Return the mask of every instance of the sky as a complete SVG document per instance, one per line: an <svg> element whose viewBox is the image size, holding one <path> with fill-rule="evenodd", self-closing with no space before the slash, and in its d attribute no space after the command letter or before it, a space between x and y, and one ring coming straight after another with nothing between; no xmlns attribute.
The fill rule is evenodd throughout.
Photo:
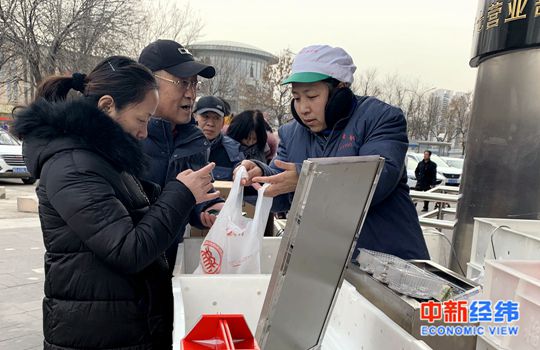
<svg viewBox="0 0 540 350"><path fill-rule="evenodd" d="M287 48L297 53L302 47L314 44L325 44L342 47L352 56L359 73L368 69L376 69L379 77L396 74L405 79L415 81L428 88L441 88L460 91L473 91L477 70L469 66L474 23L479 0L310 0L192 0L189 4L205 24L200 41L213 40L225 40L242 42L276 54Z"/></svg>

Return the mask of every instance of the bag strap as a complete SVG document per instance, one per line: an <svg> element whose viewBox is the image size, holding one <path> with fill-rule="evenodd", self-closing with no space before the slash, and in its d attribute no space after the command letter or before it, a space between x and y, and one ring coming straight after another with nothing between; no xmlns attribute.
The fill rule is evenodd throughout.
<svg viewBox="0 0 540 350"><path fill-rule="evenodd" d="M257 191L257 202L255 205L255 213L253 216L253 223L255 232L261 232L260 239L264 236L264 232L270 211L272 208L273 197L265 197L264 192L271 185L267 183L262 186Z"/></svg>
<svg viewBox="0 0 540 350"><path fill-rule="evenodd" d="M240 166L237 171L235 177L231 190L227 198L227 202L232 202L235 204L235 208L238 208L241 212L243 200L243 188L241 185L241 180L247 176L247 171L244 166Z"/></svg>

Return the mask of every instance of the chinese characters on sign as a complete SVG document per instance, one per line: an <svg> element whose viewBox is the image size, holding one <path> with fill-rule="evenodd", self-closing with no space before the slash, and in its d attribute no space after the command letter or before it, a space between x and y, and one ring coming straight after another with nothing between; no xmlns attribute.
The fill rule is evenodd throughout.
<svg viewBox="0 0 540 350"><path fill-rule="evenodd" d="M483 28L484 16L482 16L476 20L476 28L478 32L481 32Z"/></svg>
<svg viewBox="0 0 540 350"><path fill-rule="evenodd" d="M501 0L493 0L490 4L487 10L487 16L482 15L476 21L476 29L479 33L483 30L489 30L498 27L500 24L502 19L504 18L504 23L527 19L526 7L529 1L530 0L505 0L505 3ZM536 17L540 16L540 0L535 0L535 5L534 16Z"/></svg>
<svg viewBox="0 0 540 350"><path fill-rule="evenodd" d="M479 2L479 10L474 25L473 45L471 59L469 63L472 67L478 67L480 63L496 55L502 55L507 52L527 48L540 47L540 0L483 0Z"/></svg>
<svg viewBox="0 0 540 350"><path fill-rule="evenodd" d="M525 19L527 15L523 13L528 0L512 0L512 1L508 3L508 17L505 19L505 23L508 22L516 20Z"/></svg>
<svg viewBox="0 0 540 350"><path fill-rule="evenodd" d="M498 1L491 4L488 9L487 29L490 29L498 26L499 24L500 14L502 13L502 9L503 5L502 1Z"/></svg>

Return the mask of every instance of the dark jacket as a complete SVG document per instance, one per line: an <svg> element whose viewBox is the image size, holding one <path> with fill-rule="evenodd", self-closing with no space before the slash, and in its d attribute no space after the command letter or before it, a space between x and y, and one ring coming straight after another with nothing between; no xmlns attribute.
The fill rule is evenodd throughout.
<svg viewBox="0 0 540 350"><path fill-rule="evenodd" d="M240 143L226 135L220 134L216 139L210 141L211 145L209 159L210 162L215 162L216 166L213 171L214 180L228 181L232 181L234 167L240 162L245 159L243 154L240 150Z"/></svg>
<svg viewBox="0 0 540 350"><path fill-rule="evenodd" d="M324 136L312 132L306 127L294 120L278 129L280 141L276 158L283 161L296 163L299 175L303 161L309 158L378 155L385 157L385 164L368 213L357 243L357 248L366 248L395 255L407 259L428 259L429 255L419 223L417 213L410 198L406 173L404 169L404 161L408 145L406 121L401 110L372 97L365 99L357 97L348 117L337 124L334 132ZM285 194L274 198L272 210L276 212L289 210L292 200L292 194ZM278 173L280 170L274 166L274 160L269 167L257 162L266 176Z"/></svg>
<svg viewBox="0 0 540 350"><path fill-rule="evenodd" d="M267 163L266 152L269 148L269 147L267 143L265 149L261 150L258 145L259 144L255 144L250 146L241 145L240 149L244 155L246 159L250 160L254 160L262 162Z"/></svg>
<svg viewBox="0 0 540 350"><path fill-rule="evenodd" d="M141 178L156 183L163 187L170 181L175 181L177 174L187 169L198 170L208 164L208 160L210 143L192 119L191 123L176 125L174 130L169 121L153 117L148 126L148 137L143 142L143 149L149 160L148 165ZM198 204L191 213L189 220L191 225L201 229L205 228L200 219L200 214L207 208L216 203L225 201L219 198L214 200ZM176 257L178 244L183 241L183 236L188 220L177 227L178 232L177 239L173 241L166 254L172 272Z"/></svg>
<svg viewBox="0 0 540 350"><path fill-rule="evenodd" d="M415 175L417 180L416 189L424 191L429 190L431 187L436 185L437 177L437 164L429 159L428 163L423 160L418 163L416 170L415 171Z"/></svg>
<svg viewBox="0 0 540 350"><path fill-rule="evenodd" d="M119 124L93 106L79 101L52 104L41 100L20 112L15 123L15 132L23 138L23 153L29 170L33 177L40 179L37 189L39 212L45 247L45 274L43 310L44 350L101 349L141 350L146 349L170 349L172 337L173 303L170 275L163 253L175 238L178 226L183 224L195 204L195 199L189 190L179 181L168 183L159 196L159 187L150 183L142 183L136 178L142 171L144 155L138 141L123 131Z"/></svg>

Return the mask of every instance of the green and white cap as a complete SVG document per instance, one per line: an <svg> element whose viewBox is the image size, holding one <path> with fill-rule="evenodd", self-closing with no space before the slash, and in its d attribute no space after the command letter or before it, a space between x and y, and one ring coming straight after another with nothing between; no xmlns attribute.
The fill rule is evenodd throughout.
<svg viewBox="0 0 540 350"><path fill-rule="evenodd" d="M352 83L354 79L353 75L356 69L351 56L344 50L338 47L333 47L326 45L313 45L303 48L296 56L292 64L292 71L290 76L282 81L282 85L296 82L301 83L309 83L324 80L329 78L333 78L341 82Z"/></svg>

